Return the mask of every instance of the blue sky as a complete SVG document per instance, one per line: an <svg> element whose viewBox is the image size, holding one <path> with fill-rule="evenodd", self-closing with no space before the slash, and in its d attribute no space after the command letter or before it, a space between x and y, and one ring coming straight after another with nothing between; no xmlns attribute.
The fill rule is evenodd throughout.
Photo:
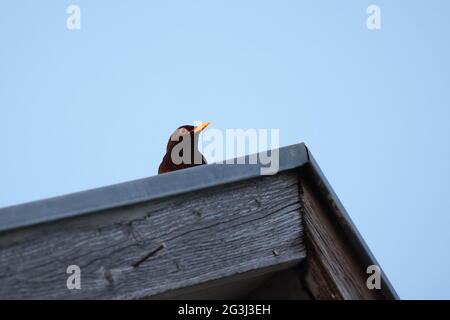
<svg viewBox="0 0 450 320"><path fill-rule="evenodd" d="M281 145L306 142L361 233L402 298L450 299L450 281L446 274L450 267L450 210L448 182L450 178L450 25L448 1L260 1L213 0L173 1L20 1L3 2L0 8L0 207L154 175L161 160L169 134L179 125L199 120L210 120L214 128L280 128ZM378 31L368 31L366 9L371 3L381 7L382 28ZM81 30L68 31L66 8L71 3L81 7Z"/></svg>

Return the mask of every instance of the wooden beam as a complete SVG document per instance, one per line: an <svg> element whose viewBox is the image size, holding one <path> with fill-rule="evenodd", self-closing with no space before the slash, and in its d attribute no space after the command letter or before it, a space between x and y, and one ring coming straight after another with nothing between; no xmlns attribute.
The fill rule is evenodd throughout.
<svg viewBox="0 0 450 320"><path fill-rule="evenodd" d="M197 286L204 286L215 281L237 277L247 277L297 263L305 258L297 173L290 171L273 176L261 177L166 198L101 211L85 215L8 231L0 233L0 299L133 299L146 298ZM81 289L69 290L65 284L69 275L65 271L70 264L81 267Z"/></svg>
<svg viewBox="0 0 450 320"><path fill-rule="evenodd" d="M338 221L336 212L337 208L330 206L330 201L323 201L320 190L311 181L310 177L303 175L301 185L302 208L305 227L305 240L307 251L307 270L304 280L310 292L315 299L344 300L355 300L362 299L366 300L379 299L395 299L389 287L378 289L369 290L365 282L369 276L366 272L368 265L366 261L359 256L354 246L342 229L340 223L345 223L349 221Z"/></svg>

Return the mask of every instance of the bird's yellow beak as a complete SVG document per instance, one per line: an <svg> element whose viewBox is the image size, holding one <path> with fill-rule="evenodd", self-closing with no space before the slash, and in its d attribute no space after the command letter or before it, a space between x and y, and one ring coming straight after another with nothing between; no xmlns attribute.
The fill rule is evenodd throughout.
<svg viewBox="0 0 450 320"><path fill-rule="evenodd" d="M206 121L208 122L205 122L194 128L193 132L195 133L199 133L205 129L210 123L211 122Z"/></svg>

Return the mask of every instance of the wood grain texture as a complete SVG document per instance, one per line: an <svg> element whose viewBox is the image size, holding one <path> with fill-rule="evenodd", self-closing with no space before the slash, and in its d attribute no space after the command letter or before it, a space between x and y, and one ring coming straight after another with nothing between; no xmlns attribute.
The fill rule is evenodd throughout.
<svg viewBox="0 0 450 320"><path fill-rule="evenodd" d="M368 266L363 264L354 253L351 246L345 238L333 217L333 211L317 198L317 193L308 182L302 181L301 187L303 216L305 225L305 241L307 249L307 256L308 270L305 276L305 281L310 291L315 299L346 300L369 299L383 299L383 292L380 290L369 290L366 285L367 276L366 269Z"/></svg>
<svg viewBox="0 0 450 320"><path fill-rule="evenodd" d="M279 265L296 263L305 257L297 175L291 171L274 176L267 176L165 199L99 212L74 219L68 219L20 230L0 234L0 299L138 299L237 275L245 274ZM66 270L69 265L78 265L81 269L81 290L69 290L66 286L67 277Z"/></svg>

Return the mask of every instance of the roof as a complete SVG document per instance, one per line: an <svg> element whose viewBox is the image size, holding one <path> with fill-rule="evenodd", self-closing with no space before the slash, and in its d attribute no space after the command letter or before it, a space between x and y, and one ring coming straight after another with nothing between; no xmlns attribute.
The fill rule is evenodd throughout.
<svg viewBox="0 0 450 320"><path fill-rule="evenodd" d="M260 176L261 165L246 165L209 164L141 179L52 198L6 207L0 209L0 232L4 232L54 221L91 214L97 214L102 210L110 209L195 191L212 187L219 186ZM301 143L284 147L279 149L279 172L298 169L307 175L309 180L321 190L321 201L327 202L333 209L332 218L343 232L355 253L366 265L379 265L356 228L339 199L327 180L305 144ZM392 298L399 298L386 276L382 276L382 285ZM248 160L249 156L243 157Z"/></svg>

